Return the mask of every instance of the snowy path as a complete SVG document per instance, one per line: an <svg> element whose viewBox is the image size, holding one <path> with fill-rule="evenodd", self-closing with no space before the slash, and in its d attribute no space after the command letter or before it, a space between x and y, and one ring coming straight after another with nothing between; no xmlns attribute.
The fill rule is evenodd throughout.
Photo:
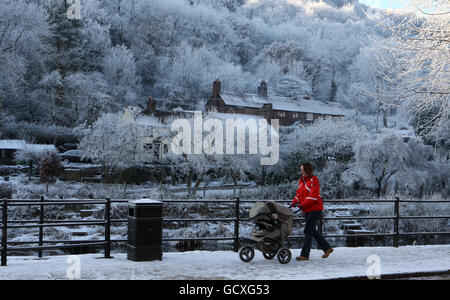
<svg viewBox="0 0 450 300"><path fill-rule="evenodd" d="M92 254L80 255L81 279L251 279L320 279L359 276L366 276L367 270L372 264L367 263L367 258L372 255L377 255L380 259L381 274L393 274L417 272L445 271L450 269L450 245L437 245L435 246L408 246L396 248L383 247L337 248L328 259L322 259L320 250L312 250L310 261L304 262L298 262L293 258L289 264L281 266L276 259L269 261L263 258L261 253L257 252L252 262L245 264L239 260L237 253L225 251L199 251L179 253L164 253L163 261L143 262L137 262L127 261L125 253L115 253L113 259L99 259L102 254ZM34 257L18 257L10 256L8 260L8 267L0 267L0 279L67 279L67 270L73 263L67 263L69 256L50 256L43 260L39 260ZM293 256L299 255L299 250L293 250Z"/></svg>

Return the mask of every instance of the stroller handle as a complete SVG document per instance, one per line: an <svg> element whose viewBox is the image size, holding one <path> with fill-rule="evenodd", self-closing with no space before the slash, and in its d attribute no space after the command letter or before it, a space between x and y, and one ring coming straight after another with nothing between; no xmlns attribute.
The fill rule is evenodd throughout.
<svg viewBox="0 0 450 300"><path fill-rule="evenodd" d="M298 209L292 213L294 213L294 215L300 213L298 212L302 212L302 210L301 209Z"/></svg>
<svg viewBox="0 0 450 300"><path fill-rule="evenodd" d="M291 205L293 206L289 206L289 208L293 207L294 208L299 208L295 211L293 211L293 213L294 215L302 211L303 210L296 205Z"/></svg>

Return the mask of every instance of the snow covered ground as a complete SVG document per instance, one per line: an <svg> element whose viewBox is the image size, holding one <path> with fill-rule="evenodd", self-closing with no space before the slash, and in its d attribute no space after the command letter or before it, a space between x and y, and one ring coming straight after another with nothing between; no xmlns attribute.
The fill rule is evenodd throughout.
<svg viewBox="0 0 450 300"><path fill-rule="evenodd" d="M260 252L256 252L255 258L249 263L244 263L239 260L238 254L230 251L198 251L178 253L164 253L162 261L140 262L128 261L125 253L115 253L113 259L102 259L100 254L90 254L75 256L52 256L40 260L34 257L8 257L8 267L0 267L0 279L68 279L68 274L76 278L79 265L79 279L164 279L175 280L195 279L199 280L210 279L244 279L248 280L309 279L323 279L358 276L366 276L368 271L371 275L379 267L381 275L420 272L445 271L450 270L450 245L437 245L433 246L406 246L397 248L385 247L336 248L327 260L321 258L321 251L313 249L308 262L297 262L294 257L299 254L300 250L293 250L293 258L289 264L285 265L279 264L277 260L265 260Z"/></svg>

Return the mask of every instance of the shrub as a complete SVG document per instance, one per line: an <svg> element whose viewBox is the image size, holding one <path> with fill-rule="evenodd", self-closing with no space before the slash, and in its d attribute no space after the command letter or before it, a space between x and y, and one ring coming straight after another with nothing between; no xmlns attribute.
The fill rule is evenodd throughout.
<svg viewBox="0 0 450 300"><path fill-rule="evenodd" d="M5 183L1 183L0 186L0 199L5 199L3 198L10 199L11 199L14 192L15 192L11 184Z"/></svg>
<svg viewBox="0 0 450 300"><path fill-rule="evenodd" d="M21 121L17 122L5 122L2 126L2 132L3 138L14 139L25 139L26 141L41 144L53 144L57 146L63 145L69 143L78 143L78 139L71 128L53 125L39 124Z"/></svg>
<svg viewBox="0 0 450 300"><path fill-rule="evenodd" d="M47 181L49 177L52 178L62 173L63 169L63 168L61 164L60 158L55 151L45 151L42 156L39 163L40 165L40 170L41 180L43 180Z"/></svg>

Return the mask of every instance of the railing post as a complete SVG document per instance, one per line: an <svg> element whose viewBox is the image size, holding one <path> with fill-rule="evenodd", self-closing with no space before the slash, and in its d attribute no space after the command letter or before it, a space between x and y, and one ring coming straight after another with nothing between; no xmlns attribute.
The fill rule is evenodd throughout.
<svg viewBox="0 0 450 300"><path fill-rule="evenodd" d="M110 198L106 198L105 209L105 243L106 241L105 245L104 254L105 258L111 258L110 255L110 247L111 243L110 238L110 230L111 222L110 215L111 203Z"/></svg>
<svg viewBox="0 0 450 300"><path fill-rule="evenodd" d="M399 245L399 226L400 208L400 201L399 197L396 197L395 206L395 211L394 230L395 234L394 239L394 247L398 247Z"/></svg>
<svg viewBox="0 0 450 300"><path fill-rule="evenodd" d="M7 210L8 208L7 199L3 199L2 216L2 247L1 262L1 266L6 266L7 264Z"/></svg>
<svg viewBox="0 0 450 300"><path fill-rule="evenodd" d="M235 222L234 235L235 239L234 244L234 251L237 252L239 251L239 228L240 210L240 198L238 197L236 198L235 209Z"/></svg>
<svg viewBox="0 0 450 300"><path fill-rule="evenodd" d="M44 224L44 205L40 205L40 216L39 223L40 225ZM39 244L38 244L40 247L43 246L43 226L39 227ZM38 250L38 257L41 258L42 258L43 254L43 252L40 248L40 250ZM41 196L40 198L40 202L44 202L44 196Z"/></svg>

